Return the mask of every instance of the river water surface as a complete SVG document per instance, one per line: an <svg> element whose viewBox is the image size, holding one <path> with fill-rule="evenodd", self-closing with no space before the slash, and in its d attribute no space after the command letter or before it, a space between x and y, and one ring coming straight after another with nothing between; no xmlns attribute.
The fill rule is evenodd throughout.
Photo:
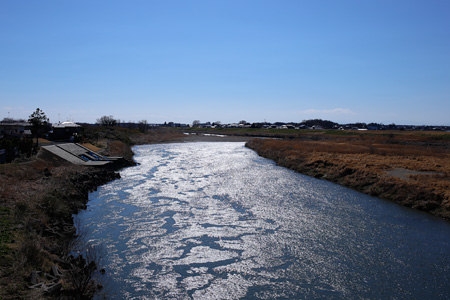
<svg viewBox="0 0 450 300"><path fill-rule="evenodd" d="M104 277L106 296L113 299L450 299L450 223L428 215L324 181L305 176L275 165L272 161L260 157L241 143L180 143L172 144L138 146L134 148L135 159L140 165L121 170L122 178L101 187L91 195L87 210L80 213L77 218L91 243L102 245L106 254L101 262L107 271Z"/></svg>

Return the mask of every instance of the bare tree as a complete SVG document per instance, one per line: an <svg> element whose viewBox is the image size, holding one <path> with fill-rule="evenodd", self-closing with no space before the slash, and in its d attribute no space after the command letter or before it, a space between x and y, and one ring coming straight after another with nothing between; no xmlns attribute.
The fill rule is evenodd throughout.
<svg viewBox="0 0 450 300"><path fill-rule="evenodd" d="M99 124L103 126L115 126L117 124L117 120L111 115L107 116L102 116L101 118L97 119L97 124Z"/></svg>
<svg viewBox="0 0 450 300"><path fill-rule="evenodd" d="M192 127L198 127L200 125L200 121L198 120L194 120L192 124Z"/></svg>
<svg viewBox="0 0 450 300"><path fill-rule="evenodd" d="M148 124L146 120L142 120L138 122L138 127L140 131L140 132L144 133L147 132L148 126Z"/></svg>

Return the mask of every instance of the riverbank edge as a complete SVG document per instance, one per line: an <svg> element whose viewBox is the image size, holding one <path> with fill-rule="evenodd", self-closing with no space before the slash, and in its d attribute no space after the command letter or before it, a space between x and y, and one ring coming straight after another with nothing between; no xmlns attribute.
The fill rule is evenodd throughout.
<svg viewBox="0 0 450 300"><path fill-rule="evenodd" d="M292 159L283 155L282 151L277 151L273 149L266 149L254 140L245 143L246 147L253 150L260 156L272 160L278 165L285 167L302 174L329 181L350 188L368 195L392 201L404 206L423 211L444 219L450 220L450 207L446 206L444 196L429 189L411 184L406 181L391 177L381 177L369 169L365 170L348 168L346 165L338 164L334 161L328 161L324 160L311 164L306 162L307 160Z"/></svg>
<svg viewBox="0 0 450 300"><path fill-rule="evenodd" d="M94 191L100 186L120 178L120 173L109 169L72 166L62 167L47 167L28 183L30 186L43 185L45 189L30 190L27 198L8 207L9 213L8 217L12 231L11 241L8 246L10 250L6 256L2 258L1 287L0 299L39 299L72 297L91 298L98 287L91 278L93 270L98 268L87 260L73 257L71 254L74 243L79 237L76 233L73 215L86 208L89 198L89 193Z"/></svg>
<svg viewBox="0 0 450 300"><path fill-rule="evenodd" d="M98 271L96 263L83 258L76 258L71 255L75 241L79 241L80 237L76 232L74 217L80 210L86 209L90 192L107 183L120 178L119 169L96 168L71 165L55 166L38 158L34 158L30 161L9 166L10 173L4 174L13 183L17 183L15 193L11 193L15 187L10 184L11 189L7 190L2 186L1 216L2 230L2 253L0 261L0 299L46 299L76 297L89 300L100 287L95 282L92 277L93 273ZM121 168L135 165L134 161L128 160Z"/></svg>

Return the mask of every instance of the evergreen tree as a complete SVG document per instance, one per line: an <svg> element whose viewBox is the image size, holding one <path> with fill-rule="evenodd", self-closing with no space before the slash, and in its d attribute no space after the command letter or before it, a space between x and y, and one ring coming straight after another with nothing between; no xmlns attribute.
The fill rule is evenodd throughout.
<svg viewBox="0 0 450 300"><path fill-rule="evenodd" d="M32 113L29 117L28 122L32 124L32 127L36 136L36 147L38 147L38 141L39 133L42 127L46 127L49 122L49 120L43 111L39 108L37 108L35 112Z"/></svg>

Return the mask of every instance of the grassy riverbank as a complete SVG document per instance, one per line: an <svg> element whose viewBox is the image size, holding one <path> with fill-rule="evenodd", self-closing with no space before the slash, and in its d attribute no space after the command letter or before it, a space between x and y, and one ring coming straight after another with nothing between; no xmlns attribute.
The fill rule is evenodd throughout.
<svg viewBox="0 0 450 300"><path fill-rule="evenodd" d="M88 193L99 186L119 177L119 174L111 170L70 165L55 165L35 157L27 161L0 165L0 299L39 299L67 297L89 299L98 287L92 279L94 275L100 273L92 257L92 261L71 257L70 252L77 240L72 214L85 207L88 200ZM169 141L182 137L182 133L165 130L153 130L145 133L117 127L97 127L86 129L85 144L106 155L126 157L131 166L133 154L131 150L131 145Z"/></svg>
<svg viewBox="0 0 450 300"><path fill-rule="evenodd" d="M335 134L325 131L312 134L305 134L297 138L288 140L258 139L251 141L246 145L262 156L273 160L278 164L302 173L335 182L368 194L395 201L400 204L425 211L450 220L450 134L433 132L336 132Z"/></svg>
<svg viewBox="0 0 450 300"><path fill-rule="evenodd" d="M0 263L1 270L0 279L0 298L5 299L40 298L46 289L53 288L56 294L60 296L66 293L81 296L89 295L93 290L94 286L89 286L89 281L81 287L74 276L84 276L83 271L79 274L79 267L69 255L71 244L75 236L72 214L85 207L88 199L88 192L93 190L98 186L117 178L118 174L110 170L71 166L54 166L38 158L26 163L2 165L0 169L1 216L2 232ZM56 270L60 270L63 276L59 276ZM29 289L34 285L36 289Z"/></svg>
<svg viewBox="0 0 450 300"><path fill-rule="evenodd" d="M43 299L77 295L89 298L97 288L91 276L100 273L96 265L85 260L75 259L69 255L76 238L72 215L86 206L89 192L101 185L118 177L114 171L68 165L53 165L49 162L35 158L26 161L0 165L0 299ZM229 134L247 139L256 136L267 136L285 139L255 139L246 144L263 156L274 160L279 164L306 174L333 181L369 194L385 198L450 219L450 133L402 132L372 132L308 131L263 131L253 130L249 132L234 131L220 132L207 131L206 133ZM205 137L193 135L186 138L180 130L163 129L153 130L144 133L134 130L115 127L100 127L85 128L85 144L105 155L126 157L132 163L131 145L178 141L194 141Z"/></svg>

